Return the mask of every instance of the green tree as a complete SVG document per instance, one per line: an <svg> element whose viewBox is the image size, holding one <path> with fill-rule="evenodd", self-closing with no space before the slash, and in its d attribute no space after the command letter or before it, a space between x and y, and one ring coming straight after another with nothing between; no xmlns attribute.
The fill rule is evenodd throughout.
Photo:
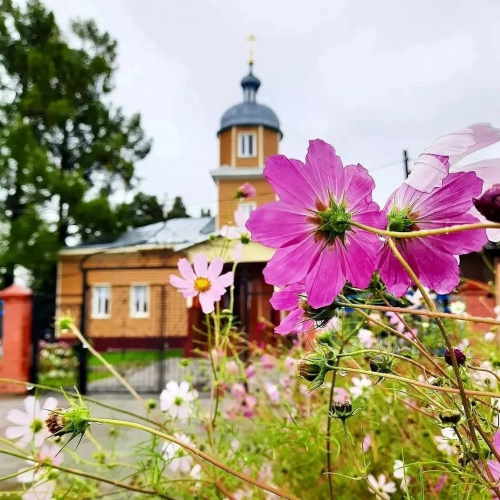
<svg viewBox="0 0 500 500"><path fill-rule="evenodd" d="M177 218L181 218L190 217L183 202L182 198L177 196L174 200L173 205L171 210L167 213L166 220Z"/></svg>
<svg viewBox="0 0 500 500"><path fill-rule="evenodd" d="M107 198L116 189L134 187L134 164L149 153L151 144L145 137L139 115L125 117L122 111L109 103L109 95L113 88L117 44L108 34L100 32L93 21L71 23L72 45L65 39L56 23L54 16L37 0L30 0L21 8L9 0L0 0L0 185L5 196L2 200L2 225L5 241L1 247L0 266L4 286L12 283L15 265L23 265L36 276L38 290L54 291L56 251L72 239L88 240L93 235L107 233L114 220ZM45 264L41 267L33 255L42 256ZM27 234L31 236L27 239L19 239Z"/></svg>

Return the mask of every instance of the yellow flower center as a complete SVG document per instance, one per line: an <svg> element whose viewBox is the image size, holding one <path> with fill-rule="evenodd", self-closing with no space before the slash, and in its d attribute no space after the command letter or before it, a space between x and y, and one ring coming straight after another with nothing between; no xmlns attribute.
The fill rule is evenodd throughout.
<svg viewBox="0 0 500 500"><path fill-rule="evenodd" d="M208 291L210 289L211 285L210 281L207 278L199 277L195 280L194 287L200 293Z"/></svg>

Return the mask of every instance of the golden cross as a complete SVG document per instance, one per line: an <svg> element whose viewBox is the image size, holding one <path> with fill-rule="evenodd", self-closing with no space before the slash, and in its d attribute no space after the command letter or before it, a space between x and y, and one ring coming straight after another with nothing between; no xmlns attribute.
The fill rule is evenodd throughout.
<svg viewBox="0 0 500 500"><path fill-rule="evenodd" d="M250 34L246 39L249 44L249 64L252 65L254 64L254 45L253 45L256 40L256 37L252 34Z"/></svg>

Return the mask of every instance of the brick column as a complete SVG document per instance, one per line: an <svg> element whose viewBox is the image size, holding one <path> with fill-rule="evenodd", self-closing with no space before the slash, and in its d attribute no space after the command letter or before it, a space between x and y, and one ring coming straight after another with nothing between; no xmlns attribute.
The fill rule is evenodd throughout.
<svg viewBox="0 0 500 500"><path fill-rule="evenodd" d="M0 292L0 299L4 301L3 324L3 355L0 359L0 378L6 378L25 382L29 382L29 373L31 361L31 339L32 317L32 290L18 285L13 285ZM26 386L0 382L0 393L22 394L26 392Z"/></svg>

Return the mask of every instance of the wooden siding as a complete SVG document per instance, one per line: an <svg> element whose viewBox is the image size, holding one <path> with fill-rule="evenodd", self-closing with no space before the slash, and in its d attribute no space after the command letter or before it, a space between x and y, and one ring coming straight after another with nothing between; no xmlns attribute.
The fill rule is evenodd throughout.
<svg viewBox="0 0 500 500"><path fill-rule="evenodd" d="M219 228L225 225L234 225L234 212L238 206L238 200L235 199L235 194L238 187L246 181L243 180L220 180L218 184L219 190L218 221ZM247 200L249 203L254 202L257 206L275 200L275 195L270 186L265 179L251 179L249 182L254 186L257 192L256 197Z"/></svg>
<svg viewBox="0 0 500 500"><path fill-rule="evenodd" d="M280 138L278 132L274 131L264 128L263 135L263 152L264 160L269 156L271 156L279 154L279 144Z"/></svg>
<svg viewBox="0 0 500 500"><path fill-rule="evenodd" d="M231 165L232 161L231 156L231 129L228 129L220 134L219 137L220 161L220 166L227 165Z"/></svg>
<svg viewBox="0 0 500 500"><path fill-rule="evenodd" d="M92 288L89 289L86 304L86 333L90 338L135 337L181 337L187 335L188 323L186 302L182 295L169 284L169 274L178 274L176 263L182 255L164 251L147 251L121 254L115 253L96 255L86 260L85 265L87 269L87 281L90 286L101 283L107 283L111 288L110 314L109 318L99 319L92 317ZM76 325L80 326L83 282L80 266L81 256L60 256L59 281L58 314L71 315L75 320ZM130 288L132 284L148 284L150 288L149 316L144 318L131 318L130 305Z"/></svg>

